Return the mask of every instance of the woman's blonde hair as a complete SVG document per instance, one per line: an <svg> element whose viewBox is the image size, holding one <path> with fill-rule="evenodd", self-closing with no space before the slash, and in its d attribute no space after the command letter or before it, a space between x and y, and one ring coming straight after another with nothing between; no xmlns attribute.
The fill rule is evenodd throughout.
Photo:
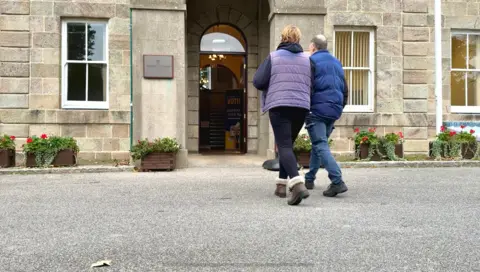
<svg viewBox="0 0 480 272"><path fill-rule="evenodd" d="M299 42L301 38L301 32L299 28L295 26L291 25L287 25L283 30L281 34L281 41L282 43L286 42L291 43L299 43Z"/></svg>

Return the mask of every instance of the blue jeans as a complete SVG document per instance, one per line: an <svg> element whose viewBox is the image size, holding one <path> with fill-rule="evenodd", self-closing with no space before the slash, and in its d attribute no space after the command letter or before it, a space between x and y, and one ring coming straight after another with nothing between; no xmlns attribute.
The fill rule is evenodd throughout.
<svg viewBox="0 0 480 272"><path fill-rule="evenodd" d="M329 178L333 184L338 184L342 182L342 173L339 166L331 153L328 143L328 139L333 129L334 121L314 116L309 114L306 119L306 128L310 136L312 143L311 159L310 160L309 171L305 176L306 182L314 182L315 178L320 166L324 167L328 173Z"/></svg>

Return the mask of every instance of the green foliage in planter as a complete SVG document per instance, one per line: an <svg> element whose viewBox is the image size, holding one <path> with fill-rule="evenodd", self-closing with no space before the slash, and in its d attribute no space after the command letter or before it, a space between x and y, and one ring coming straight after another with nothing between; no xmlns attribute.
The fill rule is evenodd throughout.
<svg viewBox="0 0 480 272"><path fill-rule="evenodd" d="M461 158L462 154L461 153L461 145L466 139L470 139L465 134L458 138L457 139L458 134L454 131L451 131L444 126L441 126L441 132L437 136L435 140L432 144L432 157L437 160L441 159L442 155L445 157L456 158ZM464 126L461 126L463 131ZM472 135L474 132L472 129Z"/></svg>
<svg viewBox="0 0 480 272"><path fill-rule="evenodd" d="M403 160L397 157L395 153L395 148L396 144L402 143L404 137L402 131L397 134L393 133L389 133L382 137L377 137L375 128L369 128L368 131L362 131L358 128L355 128L354 133L354 140L356 148L356 157L359 157L360 148L359 148L361 144L368 144L368 157L364 160L370 160L376 153L382 158L386 157L390 160L396 160L394 161ZM386 154L382 154L382 147Z"/></svg>
<svg viewBox="0 0 480 272"><path fill-rule="evenodd" d="M354 132L355 132L354 138L353 138L355 143L356 149L356 157L359 158L360 156L360 144L364 144L368 145L368 155L366 159L364 160L371 160L375 153L382 157L382 155L379 151L380 140L378 136L376 134L376 129L374 128L369 128L368 131L360 130L359 128L355 128Z"/></svg>
<svg viewBox="0 0 480 272"><path fill-rule="evenodd" d="M294 143L293 150L294 148L294 153L298 154L301 153L307 153L311 152L312 148L312 143L310 138L308 134L302 133L304 134L300 134L296 139ZM333 141L330 137L328 140L328 145L331 147L333 145Z"/></svg>
<svg viewBox="0 0 480 272"><path fill-rule="evenodd" d="M397 144L403 143L403 139L404 137L402 132L397 133L399 134L393 133L389 133L385 135L385 136L381 138L381 144L386 153L387 154L385 154L388 159L392 161L395 161L404 160L400 158L395 154L395 149Z"/></svg>
<svg viewBox="0 0 480 272"><path fill-rule="evenodd" d="M55 136L49 137L45 134L42 134L41 137L33 136L30 138L28 138L26 144L22 145L25 155L31 154L35 155L36 165L40 167L46 167L50 165L60 151L69 149L73 151L75 154L79 152L79 148L76 140L71 137L61 137Z"/></svg>
<svg viewBox="0 0 480 272"><path fill-rule="evenodd" d="M139 160L145 158L149 154L154 152L165 153L176 153L180 150L180 146L177 141L173 138L166 137L164 138L158 138L151 141L147 139L143 140L139 140L132 148L131 155L134 160Z"/></svg>
<svg viewBox="0 0 480 272"><path fill-rule="evenodd" d="M15 136L12 136L4 134L1 138L0 136L0 150L13 150L13 152L16 148L15 141Z"/></svg>

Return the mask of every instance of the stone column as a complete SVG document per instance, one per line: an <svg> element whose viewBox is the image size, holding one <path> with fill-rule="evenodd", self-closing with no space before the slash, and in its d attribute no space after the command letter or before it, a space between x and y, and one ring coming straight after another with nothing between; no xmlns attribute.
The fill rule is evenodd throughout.
<svg viewBox="0 0 480 272"><path fill-rule="evenodd" d="M13 108L17 109L22 108L28 108L29 104L28 96L29 90L30 62L30 20L29 16L30 12L30 3L27 1L13 1L1 3L0 32L0 75L1 79L0 84L0 109ZM8 129L4 133L20 132L16 129L12 130ZM0 130L0 135L4 132ZM25 130L21 129L22 133Z"/></svg>
<svg viewBox="0 0 480 272"><path fill-rule="evenodd" d="M324 19L326 12L322 1L316 0L303 1L301 5L295 1L291 1L286 1L281 5L271 7L271 12L269 16L270 26L270 50L272 51L276 49L280 41L282 31L285 26L290 24L298 26L302 33L302 38L300 42L301 46L307 51L312 37L317 34L324 32ZM274 141L273 130L269 124L269 131L267 157L270 159L275 157L274 146ZM264 123L268 121L268 117L266 118L261 118L262 127L267 125Z"/></svg>
<svg viewBox="0 0 480 272"><path fill-rule="evenodd" d="M133 128L135 141L141 138L174 137L181 143L182 149L177 156L177 167L182 168L187 166L186 131L186 92L185 69L186 58L185 49L185 17L186 5L169 3L153 4L147 1L137 1L133 4L132 25L133 35L132 39L133 57L134 119ZM144 54L157 55L174 55L174 79L143 79L143 58Z"/></svg>
<svg viewBox="0 0 480 272"><path fill-rule="evenodd" d="M434 58L433 44L429 39L430 32L433 31L428 21L428 7L426 1L404 0L402 19L403 31L403 77L404 91L403 95L404 101L404 111L405 115L409 121L404 124L404 131L406 140L405 145L405 152L414 153L424 152L428 150L428 128L429 124L423 121L427 119L427 112L435 112L435 103L433 90Z"/></svg>

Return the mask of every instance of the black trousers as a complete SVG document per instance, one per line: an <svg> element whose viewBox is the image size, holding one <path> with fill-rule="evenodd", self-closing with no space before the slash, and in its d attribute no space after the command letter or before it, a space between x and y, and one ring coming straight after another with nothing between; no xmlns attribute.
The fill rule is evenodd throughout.
<svg viewBox="0 0 480 272"><path fill-rule="evenodd" d="M269 116L278 150L279 155L280 167L279 178L284 179L291 178L299 176L296 157L293 151L293 144L304 124L306 116L308 112L306 109L293 107L277 107L269 110Z"/></svg>

